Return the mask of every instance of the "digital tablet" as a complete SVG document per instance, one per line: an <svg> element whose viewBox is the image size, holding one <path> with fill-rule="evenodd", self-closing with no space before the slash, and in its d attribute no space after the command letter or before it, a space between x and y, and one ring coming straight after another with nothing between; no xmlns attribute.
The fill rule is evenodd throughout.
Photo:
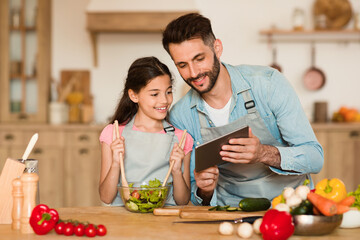
<svg viewBox="0 0 360 240"><path fill-rule="evenodd" d="M227 162L222 160L220 153L222 145L228 145L230 139L235 138L249 138L249 127L247 126L229 133L202 144L195 147L195 171L198 172L213 166L222 164Z"/></svg>

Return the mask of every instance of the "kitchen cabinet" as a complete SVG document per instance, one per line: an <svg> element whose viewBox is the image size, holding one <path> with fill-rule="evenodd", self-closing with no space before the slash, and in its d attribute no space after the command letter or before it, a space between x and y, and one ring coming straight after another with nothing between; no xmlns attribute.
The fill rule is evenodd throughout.
<svg viewBox="0 0 360 240"><path fill-rule="evenodd" d="M47 118L47 106L49 95L51 58L50 57L50 33L51 23L50 19L51 7L51 0L2 0L0 4L0 77L0 122L16 122L20 121L45 123Z"/></svg>
<svg viewBox="0 0 360 240"><path fill-rule="evenodd" d="M66 164L65 177L66 192L65 193L66 199L65 206L89 206L100 205L100 201L98 189L101 159L101 149L99 143L99 132L77 131L67 133L65 166Z"/></svg>
<svg viewBox="0 0 360 240"><path fill-rule="evenodd" d="M103 126L97 125L92 126L88 125L75 124L67 125L49 125L43 124L30 125L0 124L0 171L8 157L15 159L21 158L32 135L37 132L39 133L39 138L28 159L38 159L39 184L40 202L47 204L53 207L80 206L91 206L100 205L98 190L101 158L101 148L98 139Z"/></svg>
<svg viewBox="0 0 360 240"><path fill-rule="evenodd" d="M317 174L313 176L314 181L317 182L324 178L339 178L344 182L347 188L347 191L354 191L360 183L360 173L359 175L360 167L360 123L329 123L325 124L312 124L317 137L324 150L324 165L322 170Z"/></svg>

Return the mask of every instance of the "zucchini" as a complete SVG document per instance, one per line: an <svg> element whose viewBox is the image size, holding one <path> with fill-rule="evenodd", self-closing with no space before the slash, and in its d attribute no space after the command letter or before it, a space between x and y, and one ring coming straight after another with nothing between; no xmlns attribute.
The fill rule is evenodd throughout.
<svg viewBox="0 0 360 240"><path fill-rule="evenodd" d="M239 206L241 209L242 210L247 212L258 211L268 210L271 205L271 203L269 199L265 198L244 198L239 202Z"/></svg>

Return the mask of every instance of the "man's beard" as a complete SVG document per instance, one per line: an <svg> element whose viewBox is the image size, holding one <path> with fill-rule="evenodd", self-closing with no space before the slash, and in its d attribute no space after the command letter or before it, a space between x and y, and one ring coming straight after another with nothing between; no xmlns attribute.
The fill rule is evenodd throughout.
<svg viewBox="0 0 360 240"><path fill-rule="evenodd" d="M214 55L214 63L211 71L203 72L205 73L200 73L197 77L193 78L184 79L187 84L201 95L202 94L204 94L210 91L211 91L215 84L219 75L220 69L220 63L215 54ZM209 86L205 89L201 91L199 90L190 83L196 79L207 76L209 77Z"/></svg>

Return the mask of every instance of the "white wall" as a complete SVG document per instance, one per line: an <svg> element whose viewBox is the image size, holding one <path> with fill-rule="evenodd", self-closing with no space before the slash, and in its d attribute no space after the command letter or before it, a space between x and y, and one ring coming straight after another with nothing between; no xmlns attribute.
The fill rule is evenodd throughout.
<svg viewBox="0 0 360 240"><path fill-rule="evenodd" d="M91 90L94 97L95 111L95 119L97 123L105 123L112 114L120 96L128 67L137 58L150 55L154 55L169 66L176 78L175 93L175 101L181 97L183 91L186 87L173 64L170 58L162 47L160 33L143 34L139 33L127 34L123 33L107 34L100 34L98 38L98 68L92 65L92 51L89 37L86 28L86 19L85 10L90 0L53 0L52 45L52 77L59 82L60 71L66 69L89 69L91 73ZM274 25L282 29L290 29L292 11L297 6L303 8L306 14L306 28L310 29L312 25L311 12L313 0L222 0L195 0L197 7L202 14L211 19L216 37L222 40L224 47L222 61L235 65L244 64L269 65L272 61L271 50L258 34L261 29L265 29ZM283 67L283 72L297 92L304 108L310 119L314 101L328 101L329 115L343 105L360 109L360 41L347 43L316 43L316 66L320 68L325 72L327 79L326 85L320 91L310 91L305 89L302 83L302 76L310 66L310 43L280 43L276 44L278 51L277 62ZM360 11L360 0L353 0L353 9ZM353 27L351 22L346 28Z"/></svg>

